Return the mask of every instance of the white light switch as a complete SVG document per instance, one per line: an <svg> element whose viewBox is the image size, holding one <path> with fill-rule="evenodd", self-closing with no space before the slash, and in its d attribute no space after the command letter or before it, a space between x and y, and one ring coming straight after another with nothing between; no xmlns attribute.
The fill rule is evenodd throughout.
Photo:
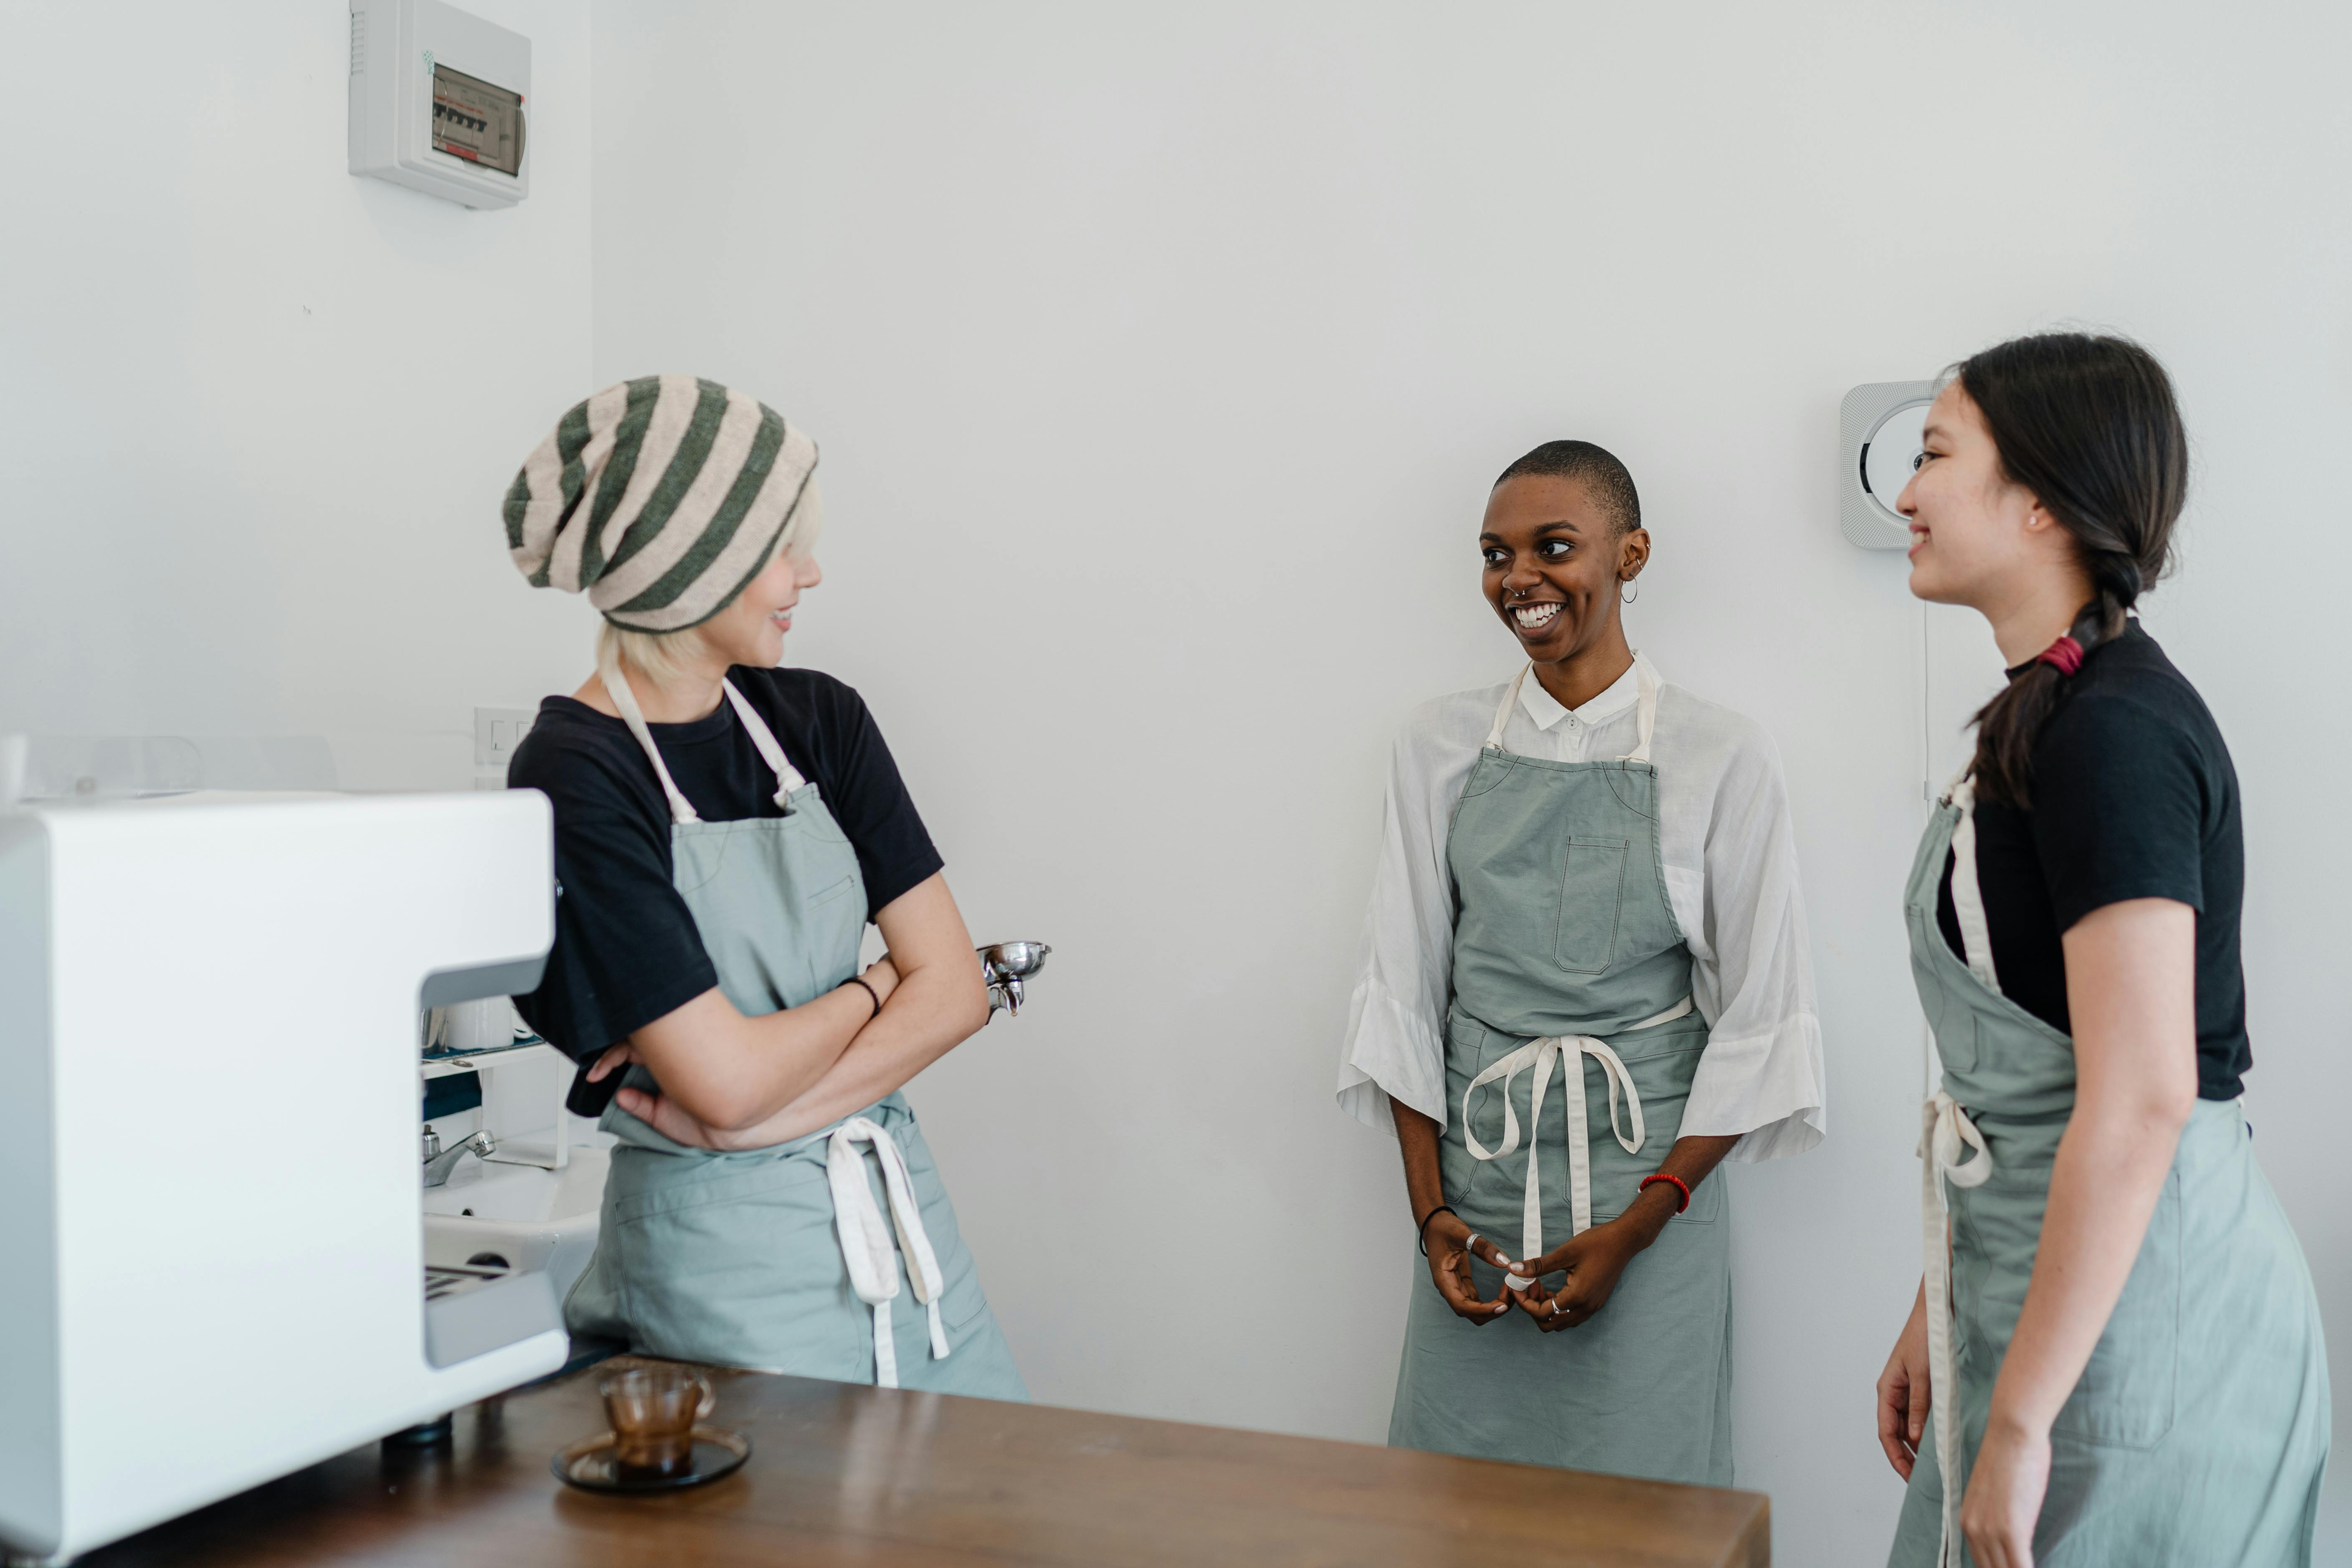
<svg viewBox="0 0 2352 1568"><path fill-rule="evenodd" d="M474 709L475 763L478 773L497 774L497 783L486 787L503 787L504 776L514 752L531 727L536 715L529 710L479 708Z"/></svg>

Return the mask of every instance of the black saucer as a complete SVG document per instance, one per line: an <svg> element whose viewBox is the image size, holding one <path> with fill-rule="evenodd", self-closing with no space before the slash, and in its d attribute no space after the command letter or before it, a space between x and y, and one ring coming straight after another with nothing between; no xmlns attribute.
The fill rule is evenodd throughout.
<svg viewBox="0 0 2352 1568"><path fill-rule="evenodd" d="M637 1493L676 1490L700 1485L728 1476L742 1466L752 1449L747 1436L699 1425L693 1429L692 1466L683 1474L643 1479L622 1479L616 1473L614 1459L616 1435L609 1430L571 1445L551 1458L551 1470L560 1480L586 1490L608 1493Z"/></svg>

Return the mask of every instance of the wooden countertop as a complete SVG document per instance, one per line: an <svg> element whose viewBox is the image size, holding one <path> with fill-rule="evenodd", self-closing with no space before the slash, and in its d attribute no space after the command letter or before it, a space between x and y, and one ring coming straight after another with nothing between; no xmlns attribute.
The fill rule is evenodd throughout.
<svg viewBox="0 0 2352 1568"><path fill-rule="evenodd" d="M566 1488L548 1469L554 1450L605 1426L594 1385L610 1363L459 1411L452 1444L417 1452L370 1445L83 1557L80 1568L302 1568L329 1563L385 1568L530 1568L858 1564L870 1568L1000 1568L1011 1564L1166 1568L1510 1563L1515 1568L1767 1568L1769 1505L1762 1494L1667 1485L1342 1443L754 1373L719 1373L715 1424L750 1434L755 1449L741 1471L706 1487L665 1496L608 1497Z"/></svg>

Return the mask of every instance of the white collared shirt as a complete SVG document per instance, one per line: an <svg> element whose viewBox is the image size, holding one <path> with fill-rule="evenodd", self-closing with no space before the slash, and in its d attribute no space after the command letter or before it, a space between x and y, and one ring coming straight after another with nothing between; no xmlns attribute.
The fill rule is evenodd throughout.
<svg viewBox="0 0 2352 1568"><path fill-rule="evenodd" d="M1661 849L1669 902L1693 953L1693 1000L1711 1029L1682 1118L1680 1135L1738 1135L1732 1161L1760 1161L1805 1152L1825 1135L1823 1063L1792 831L1777 753L1765 731L1743 716L1661 681L1652 753L1659 776ZM1507 684L1439 698L1412 712L1394 747L1381 847L1337 1088L1341 1107L1368 1125L1392 1131L1390 1096L1446 1125L1444 1036L1456 902L1445 847L1452 815ZM1530 678L1505 725L1504 747L1524 756L1570 763L1625 756L1637 746L1638 677L1633 669L1580 709L1566 710Z"/></svg>

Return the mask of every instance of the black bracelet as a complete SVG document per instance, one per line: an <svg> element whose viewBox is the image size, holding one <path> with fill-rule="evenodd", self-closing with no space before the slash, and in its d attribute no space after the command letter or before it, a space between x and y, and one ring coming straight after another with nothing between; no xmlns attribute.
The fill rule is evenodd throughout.
<svg viewBox="0 0 2352 1568"><path fill-rule="evenodd" d="M1439 1213L1453 1213L1459 1218L1458 1213L1448 1205L1442 1204L1433 1207L1421 1220L1418 1228L1420 1252L1425 1258L1428 1255L1426 1241L1426 1226Z"/></svg>
<svg viewBox="0 0 2352 1568"><path fill-rule="evenodd" d="M853 976L847 983L856 985L866 992L873 1004L873 1014L869 1015L869 1021L881 1011L882 1003L878 994L862 977Z"/></svg>

